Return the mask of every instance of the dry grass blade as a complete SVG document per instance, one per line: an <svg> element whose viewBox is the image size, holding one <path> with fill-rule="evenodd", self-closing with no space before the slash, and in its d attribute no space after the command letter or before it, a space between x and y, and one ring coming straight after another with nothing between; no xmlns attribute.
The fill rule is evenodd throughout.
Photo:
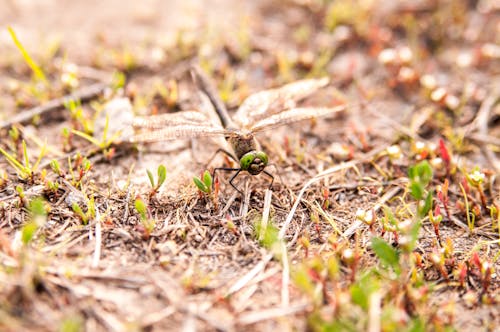
<svg viewBox="0 0 500 332"><path fill-rule="evenodd" d="M96 216L95 221L96 219L95 232L95 248L92 263L92 268L97 268L99 265L101 255L102 241L102 229L100 217L100 213L98 209L96 209Z"/></svg>
<svg viewBox="0 0 500 332"><path fill-rule="evenodd" d="M268 262L273 258L273 254L268 254L262 257L261 261L257 264L246 274L235 282L224 295L225 298L237 292L247 285L255 276L264 270Z"/></svg>
<svg viewBox="0 0 500 332"><path fill-rule="evenodd" d="M274 308L257 311L252 312L245 314L240 315L238 319L239 324L247 325L256 323L265 320L272 319L280 317L294 314L308 310L310 306L308 303L302 303L300 304L295 304L290 306Z"/></svg>
<svg viewBox="0 0 500 332"><path fill-rule="evenodd" d="M50 101L43 105L38 106L28 110L24 111L13 117L0 123L0 129L6 128L11 126L16 123L25 123L30 121L33 117L37 116L57 110L63 107L65 103L71 100L79 100L82 102L84 102L94 98L102 93L109 85L102 83L98 83L93 85L86 87L69 95L60 98L54 99Z"/></svg>
<svg viewBox="0 0 500 332"><path fill-rule="evenodd" d="M264 237L264 233L267 228L268 223L271 204L272 192L270 189L267 189L265 193L264 204L263 212L260 230L259 239L262 241Z"/></svg>

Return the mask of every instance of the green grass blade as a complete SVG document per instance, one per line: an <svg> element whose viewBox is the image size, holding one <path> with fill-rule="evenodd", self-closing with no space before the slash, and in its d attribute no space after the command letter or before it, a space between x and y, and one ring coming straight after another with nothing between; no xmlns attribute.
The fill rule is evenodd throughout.
<svg viewBox="0 0 500 332"><path fill-rule="evenodd" d="M28 53L17 37L17 36L13 29L10 26L7 28L15 45L21 53L24 59L28 65L32 70L34 74L36 79L45 83L47 82L46 76L45 75L41 69L35 62Z"/></svg>

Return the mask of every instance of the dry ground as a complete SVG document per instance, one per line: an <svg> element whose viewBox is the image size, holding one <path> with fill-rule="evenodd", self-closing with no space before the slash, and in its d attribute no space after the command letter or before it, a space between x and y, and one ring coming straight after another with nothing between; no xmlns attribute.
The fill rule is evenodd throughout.
<svg viewBox="0 0 500 332"><path fill-rule="evenodd" d="M14 331L145 330L342 330L355 331L498 330L500 325L499 295L500 149L500 13L494 1L290 1L141 1L30 1L2 0L0 16L2 54L0 58L0 148L18 160L24 160L22 141L26 143L31 166L42 153L41 164L28 176L0 156L0 330ZM228 174L220 173L220 192L216 195L201 194L190 179L208 168L229 163L221 157L205 164L217 149L217 140L204 139L171 141L135 147L117 143L99 148L68 129L92 132L99 139L104 122L103 111L114 112L109 128L119 128L131 115L176 112L199 107L199 98L186 70L191 62L200 64L211 76L231 112L251 93L308 77L330 76L331 84L304 102L308 105L330 106L341 101L360 104L338 115L279 128L258 137L275 167L268 168L276 177L271 192L265 192L270 180L264 176L241 176L237 185L245 190L243 197L230 187ZM11 26L24 46L45 74L46 80L35 76L14 44L6 28ZM160 164L166 165L167 180L154 195L145 170L155 171ZM59 98L72 94L81 97L81 114L67 110ZM414 191L417 185L433 207L424 213ZM407 175L416 164L423 173L432 169L432 180ZM147 206L143 217L135 206L138 198ZM58 173L48 164L55 158L63 171ZM131 104L116 108L108 105L126 100ZM267 217L270 225L260 232ZM433 218L443 218L435 228Z"/></svg>

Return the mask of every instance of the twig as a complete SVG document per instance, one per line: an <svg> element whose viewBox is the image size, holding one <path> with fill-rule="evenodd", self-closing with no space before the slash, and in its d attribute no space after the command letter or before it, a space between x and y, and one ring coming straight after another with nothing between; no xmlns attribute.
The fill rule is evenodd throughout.
<svg viewBox="0 0 500 332"><path fill-rule="evenodd" d="M262 222L261 220L259 239L261 242L264 238L265 232L266 232L268 223L271 204L272 192L270 189L267 189L265 193L264 204L264 206L262 216Z"/></svg>
<svg viewBox="0 0 500 332"><path fill-rule="evenodd" d="M368 332L381 332L381 315L382 317L381 309L382 295L380 290L371 294L369 298L369 317Z"/></svg>
<svg viewBox="0 0 500 332"><path fill-rule="evenodd" d="M281 248L282 260L283 267L282 274L282 282L281 297L281 301L282 307L287 308L289 305L290 296L289 295L290 270L289 263L287 247L285 243L285 241L281 240L280 244Z"/></svg>
<svg viewBox="0 0 500 332"><path fill-rule="evenodd" d="M302 312L308 309L310 305L307 303L296 304L291 306L285 307L272 308L259 311L250 312L250 313L242 315L238 318L238 323L244 325L253 324L261 321L275 318L294 314L300 312Z"/></svg>
<svg viewBox="0 0 500 332"><path fill-rule="evenodd" d="M185 294L179 291L182 287L178 286L174 280L164 273L154 273L150 275L152 283L157 286L165 297L175 309L185 314L192 315L197 318L204 321L211 326L216 329L220 331L226 331L231 330L231 325L226 325L222 322L218 321L204 313L205 312L200 312L188 305L185 305L186 301ZM162 280L166 278L169 280Z"/></svg>
<svg viewBox="0 0 500 332"><path fill-rule="evenodd" d="M268 262L272 259L273 255L271 254L267 254L267 255L263 257L261 261L257 264L245 275L236 282L224 295L224 297L227 297L243 288L246 285L260 272L264 269Z"/></svg>
<svg viewBox="0 0 500 332"><path fill-rule="evenodd" d="M96 269L99 265L101 253L102 241L102 231L100 214L98 208L95 209L96 213L95 240L95 248L91 267Z"/></svg>
<svg viewBox="0 0 500 332"><path fill-rule="evenodd" d="M57 110L64 106L65 103L70 100L79 100L83 102L87 101L102 93L109 85L102 83L96 83L96 84L86 87L69 95L60 98L54 99L48 102L43 105L37 106L28 110L24 111L13 117L0 123L0 129L6 128L11 126L16 123L25 123L31 120L34 116L38 116L47 113Z"/></svg>
<svg viewBox="0 0 500 332"><path fill-rule="evenodd" d="M401 189L400 187L395 187L382 196L382 198L377 202L373 208L373 212L377 212L385 203L397 194L398 194ZM342 233L342 238L347 238L353 235L357 229L363 225L363 222L357 219L347 230Z"/></svg>

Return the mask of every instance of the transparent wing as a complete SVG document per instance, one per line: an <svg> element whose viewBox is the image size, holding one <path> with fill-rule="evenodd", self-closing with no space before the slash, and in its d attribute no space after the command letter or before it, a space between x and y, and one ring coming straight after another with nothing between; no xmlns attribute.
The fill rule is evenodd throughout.
<svg viewBox="0 0 500 332"><path fill-rule="evenodd" d="M206 125L197 125L183 124L164 128L151 131L147 131L139 133L130 138L130 141L134 143L143 142L155 142L167 140L171 140L185 138L207 137L223 135L228 137L231 136L237 136L239 132L232 130L228 130L221 127Z"/></svg>
<svg viewBox="0 0 500 332"><path fill-rule="evenodd" d="M303 99L319 89L327 85L330 80L326 77L319 79L310 79L297 81L275 89L266 90L253 94L246 99L239 108L233 118L242 128L246 128L251 127L253 123L258 121L268 116L294 107L294 103Z"/></svg>
<svg viewBox="0 0 500 332"><path fill-rule="evenodd" d="M274 128L278 126L289 124L295 122L313 118L325 116L345 110L347 107L347 105L341 105L329 108L321 107L311 107L295 108L276 114L272 115L254 123L250 129L251 132L256 132Z"/></svg>
<svg viewBox="0 0 500 332"><path fill-rule="evenodd" d="M182 112L140 117L134 117L132 125L136 128L141 128L158 129L163 128L168 126L187 125L197 125L209 122L210 120L206 115L197 111L182 111Z"/></svg>

